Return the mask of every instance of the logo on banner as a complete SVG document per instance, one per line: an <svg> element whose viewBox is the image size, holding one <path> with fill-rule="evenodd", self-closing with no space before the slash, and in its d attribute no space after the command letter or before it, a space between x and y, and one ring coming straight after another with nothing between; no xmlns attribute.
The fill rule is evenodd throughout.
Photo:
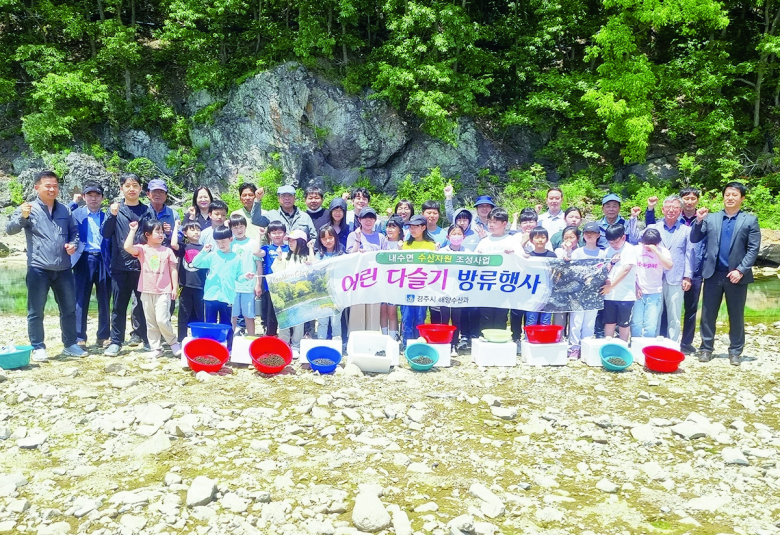
<svg viewBox="0 0 780 535"><path fill-rule="evenodd" d="M409 303L414 303L416 299L414 295L410 294L407 294L406 298L406 302Z"/></svg>

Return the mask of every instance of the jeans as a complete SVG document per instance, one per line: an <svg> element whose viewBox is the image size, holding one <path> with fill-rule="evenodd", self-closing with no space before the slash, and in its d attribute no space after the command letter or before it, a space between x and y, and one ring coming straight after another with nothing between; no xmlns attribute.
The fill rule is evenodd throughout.
<svg viewBox="0 0 780 535"><path fill-rule="evenodd" d="M227 343L228 349L232 348L233 333L232 324L232 307L230 304L218 301L212 301L204 300L204 313L205 321L209 323L218 323L223 325L227 325L231 327L228 331Z"/></svg>
<svg viewBox="0 0 780 535"><path fill-rule="evenodd" d="M317 327L316 331L317 339L324 340L328 340L328 331L337 336L340 336L340 329L342 312L339 312L332 316L322 317L317 320Z"/></svg>
<svg viewBox="0 0 780 535"><path fill-rule="evenodd" d="M655 337L657 332L662 309L663 297L662 293L654 294L643 294L641 298L637 299L634 305L631 317L631 337Z"/></svg>
<svg viewBox="0 0 780 535"><path fill-rule="evenodd" d="M138 304L132 311L133 322L138 324L136 332L147 344L146 324L142 305L140 301L140 293L137 288L140 275L140 271L114 271L112 275L112 288L113 308L111 318L111 343L121 346L125 339L127 319L127 310L132 295L136 296Z"/></svg>
<svg viewBox="0 0 780 535"><path fill-rule="evenodd" d="M543 325L551 325L553 313L546 313L538 312L526 311L526 326Z"/></svg>
<svg viewBox="0 0 780 535"><path fill-rule="evenodd" d="M45 304L48 298L49 288L53 291L55 300L59 309L62 342L66 348L76 343L77 339L76 326L76 309L75 288L73 272L69 269L61 271L46 270L33 267L28 267L26 282L28 292L27 303L27 312L28 334L30 342L34 349L45 349L45 338L43 321Z"/></svg>
<svg viewBox="0 0 780 535"><path fill-rule="evenodd" d="M106 272L101 278L101 273L104 269L101 255L84 252L73 269L75 284L76 306L76 322L77 340L87 341L87 323L88 311L93 287L94 285L98 308L98 321L97 340L106 340L110 338L110 298L111 280Z"/></svg>
<svg viewBox="0 0 780 535"><path fill-rule="evenodd" d="M403 342L406 346L408 339L420 337L416 326L424 323L427 311L426 306L405 306L401 306L401 312L403 328Z"/></svg>

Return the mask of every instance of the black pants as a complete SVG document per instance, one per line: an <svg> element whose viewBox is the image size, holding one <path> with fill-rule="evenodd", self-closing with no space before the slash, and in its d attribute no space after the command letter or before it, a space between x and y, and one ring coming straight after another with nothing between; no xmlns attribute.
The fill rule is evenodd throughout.
<svg viewBox="0 0 780 535"><path fill-rule="evenodd" d="M482 307L481 310L480 330L489 329L496 329L505 330L507 326L508 309L486 307Z"/></svg>
<svg viewBox="0 0 780 535"><path fill-rule="evenodd" d="M278 336L278 323L274 308L270 296L270 294L266 289L261 296L264 301L266 327L266 335L271 336Z"/></svg>
<svg viewBox="0 0 780 535"><path fill-rule="evenodd" d="M525 315L525 311L512 309L510 312L510 326L512 333L512 340L517 341L522 340L523 336L523 323Z"/></svg>
<svg viewBox="0 0 780 535"><path fill-rule="evenodd" d="M683 326L681 340L681 345L692 345L696 327L696 322L702 286L702 277L694 277L691 282L691 288L684 293L683 308Z"/></svg>
<svg viewBox="0 0 780 535"><path fill-rule="evenodd" d="M140 298L140 293L137 289L140 272L134 271L113 271L112 276L112 288L113 308L111 318L111 343L121 346L124 342L127 322L127 309L133 294L139 304L132 310L133 321L137 323L136 333L143 339L144 343L148 344L145 318Z"/></svg>
<svg viewBox="0 0 780 535"><path fill-rule="evenodd" d="M442 307L429 307L428 309L430 314L431 324L444 324L448 323L448 320L444 320L443 315Z"/></svg>
<svg viewBox="0 0 780 535"><path fill-rule="evenodd" d="M192 322L204 322L204 311L203 296L204 292L202 288L191 288L186 286L181 288L179 299L178 326L178 338L180 343L188 334L188 324Z"/></svg>
<svg viewBox="0 0 780 535"><path fill-rule="evenodd" d="M98 328L96 336L97 340L106 340L110 338L110 298L111 280L107 273L102 272L106 269L102 266L103 260L100 253L89 253L84 251L73 269L75 282L76 302L76 323L77 339L81 341L87 341L87 320L92 291L94 285L98 308Z"/></svg>
<svg viewBox="0 0 780 535"><path fill-rule="evenodd" d="M713 351L717 316L722 301L725 294L729 322L729 332L730 344L728 349L729 355L741 355L745 342L744 319L744 311L748 288L748 284L733 284L726 278L727 272L717 271L711 277L703 281L703 300L700 330L702 341L700 349L706 351Z"/></svg>
<svg viewBox="0 0 780 535"><path fill-rule="evenodd" d="M46 270L28 266L26 281L28 291L27 300L27 320L30 343L35 350L45 348L43 319L45 306L48 298L49 289L51 289L59 309L61 333L61 338L65 349L77 342L76 329L75 287L73 273L70 268L60 271Z"/></svg>

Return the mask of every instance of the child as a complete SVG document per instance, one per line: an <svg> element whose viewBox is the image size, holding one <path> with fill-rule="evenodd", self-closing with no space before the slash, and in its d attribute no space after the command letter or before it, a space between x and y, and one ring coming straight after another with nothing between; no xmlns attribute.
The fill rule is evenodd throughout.
<svg viewBox="0 0 780 535"><path fill-rule="evenodd" d="M443 228L438 226L438 221L440 218L440 202L429 200L424 202L421 208L422 215L426 221L428 235L437 245L442 246L447 238Z"/></svg>
<svg viewBox="0 0 780 535"><path fill-rule="evenodd" d="M348 236L346 249L348 253L372 251L383 250L387 250L387 238L382 234L374 230L376 225L377 215L375 210L370 207L364 207L360 213L358 227Z"/></svg>
<svg viewBox="0 0 780 535"><path fill-rule="evenodd" d="M620 338L627 342L629 337L631 313L636 299L636 271L637 260L634 246L626 242L625 227L621 224L609 225L605 232L605 237L609 247L606 252L606 258L610 259L609 277L601 292L605 297L603 313L604 333L606 337L614 336L616 327Z"/></svg>
<svg viewBox="0 0 780 535"><path fill-rule="evenodd" d="M321 260L345 254L345 249L339 241L337 231L330 225L325 224L318 232L318 240L320 247L315 256L317 260ZM341 313L340 311L333 315L320 317L317 321L317 338L323 340L328 339L328 333L340 333L341 320ZM337 334L333 339L341 339L340 334Z"/></svg>
<svg viewBox="0 0 780 535"><path fill-rule="evenodd" d="M408 225L410 236L408 240L403 243L402 250L436 250L436 243L429 233L427 228L428 224L425 217L418 215L411 217ZM416 326L425 322L426 310L425 306L406 305L401 307L403 330L403 345L406 347L410 338L416 338L420 336Z"/></svg>
<svg viewBox="0 0 780 535"><path fill-rule="evenodd" d="M382 334L388 335L394 340L398 340L398 306L387 303L382 303L380 311L380 327ZM402 249L403 243L404 221L400 216L395 215L390 217L386 224L385 229L388 245L388 250L397 250Z"/></svg>
<svg viewBox="0 0 780 535"><path fill-rule="evenodd" d="M314 240L306 241L307 235L303 230L297 229L291 232L288 237L288 251L286 255L279 256L273 264L272 272L276 273L305 264L311 264L314 259ZM300 342L304 333L304 324L300 324L282 330L279 337L288 343L295 352L300 351Z"/></svg>
<svg viewBox="0 0 780 535"><path fill-rule="evenodd" d="M631 321L631 337L655 337L662 312L663 302L663 276L664 270L671 269L673 264L671 254L667 249L660 244L662 239L659 231L655 228L647 228L642 236L640 245L636 246L637 258L637 299L634 305Z"/></svg>
<svg viewBox="0 0 780 535"><path fill-rule="evenodd" d="M261 297L261 306L265 310L266 320L266 335L271 336L277 336L278 330L278 324L274 309L268 291L267 281L266 283L264 276L272 273L272 266L277 258L289 252L289 248L286 242L286 226L280 221L274 220L267 226L267 233L270 243L262 246L255 251L254 255L258 258L262 259L263 265L262 274L256 279L255 294Z"/></svg>
<svg viewBox="0 0 780 535"><path fill-rule="evenodd" d="M565 215L564 220L567 227L573 226L574 227L579 228L582 222L582 214L579 208L575 207L570 207L565 210ZM550 239L551 245L554 250L560 247L563 240L563 230L562 230L552 235ZM578 246L583 246L585 242L580 241Z"/></svg>
<svg viewBox="0 0 780 535"><path fill-rule="evenodd" d="M181 290L179 297L178 328L178 338L180 343L187 337L189 322L202 322L204 318L203 291L207 270L195 268L192 264L194 258L204 247L199 242L201 231L198 221L188 220L181 228L181 224L177 219L171 238L171 246L179 260L179 282ZM179 243L179 235L180 229L187 240L182 247Z"/></svg>
<svg viewBox="0 0 780 535"><path fill-rule="evenodd" d="M213 234L216 228L224 225L227 218L228 208L227 204L223 201L218 199L211 201L208 208L211 226L202 230L200 242L204 245L209 245L216 246Z"/></svg>
<svg viewBox="0 0 780 535"><path fill-rule="evenodd" d="M519 239L520 245L526 253L531 253L534 249L530 234L532 230L538 228L538 216L535 210L531 208L526 208L521 211L520 218L520 234ZM553 252L552 246L549 242L549 237L545 247L547 251Z"/></svg>
<svg viewBox="0 0 780 535"><path fill-rule="evenodd" d="M573 251L574 251L578 248L580 239L580 230L575 226L568 226L561 231L562 239L560 247L555 249L555 253L557 258L565 260L571 260Z"/></svg>
<svg viewBox="0 0 780 535"><path fill-rule="evenodd" d="M206 322L217 323L230 326L232 318L231 309L236 297L236 282L242 278L254 278L253 274L248 272L247 277L242 272L242 261L231 249L232 234L229 228L223 225L213 229L213 238L217 247L205 243L201 251L191 262L197 268L209 269L204 286L204 314ZM229 349L232 349L232 329L230 329L227 340Z"/></svg>
<svg viewBox="0 0 780 535"><path fill-rule="evenodd" d="M242 273L257 273L257 262L252 254L256 248L255 242L246 236L247 228L247 222L245 216L238 214L233 214L228 221L233 237L231 249L241 260L242 266ZM232 325L235 332L238 317L243 315L246 325L246 334L253 337L256 331L255 320L255 281L244 278L236 283L236 297L232 309Z"/></svg>
<svg viewBox="0 0 780 535"><path fill-rule="evenodd" d="M488 217L488 230L490 235L482 239L476 248L474 253L483 254L511 254L515 252L516 243L515 238L506 232L508 224L508 212L502 208L493 208ZM480 330L489 329L507 329L507 309L488 307L481 307Z"/></svg>
<svg viewBox="0 0 780 535"><path fill-rule="evenodd" d="M460 337L463 314L464 309L456 307L446 307L442 306L441 311L442 323L446 325L451 322L457 328L453 334L451 346L451 352L452 356L457 356L457 349ZM464 242L466 237L463 227L458 224L451 225L447 232L447 245L439 251L443 252L466 252Z"/></svg>
<svg viewBox="0 0 780 535"><path fill-rule="evenodd" d="M568 352L569 359L575 360L579 358L581 348L580 344L582 339L590 337L594 335L595 324L598 310L584 310L570 313L570 321L569 340L570 348ZM597 223L592 222L585 225L583 232L585 246L574 249L571 253L570 260L597 259L601 259L605 258L605 251L598 247L598 243L600 236L600 229Z"/></svg>
<svg viewBox="0 0 780 535"><path fill-rule="evenodd" d="M135 235L138 229L138 221L129 222L129 232L124 243L124 250L138 259L141 266L141 271L138 284L147 327L147 333L151 350L151 358L157 358L163 355L161 336L165 338L175 356L180 354L181 348L173 331L170 315L170 303L178 294L178 282L177 260L172 250L162 245L165 235L163 223L156 220L144 220L143 225L143 243L134 246Z"/></svg>
<svg viewBox="0 0 780 535"><path fill-rule="evenodd" d="M547 249L549 240L548 232L544 227L538 226L528 233L529 240L534 249L527 254L531 257L536 257L557 258L555 253ZM546 313L534 311L528 311L525 313L526 319L526 326L541 325L551 325L552 321L552 313Z"/></svg>

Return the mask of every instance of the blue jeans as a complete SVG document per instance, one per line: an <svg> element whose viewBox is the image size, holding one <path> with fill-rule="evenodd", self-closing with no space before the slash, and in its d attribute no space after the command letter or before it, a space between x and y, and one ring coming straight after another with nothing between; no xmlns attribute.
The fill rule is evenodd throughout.
<svg viewBox="0 0 780 535"><path fill-rule="evenodd" d="M227 343L228 349L232 349L233 332L232 325L232 305L223 302L204 300L204 313L205 321L209 323L216 323L231 326L228 332Z"/></svg>
<svg viewBox="0 0 780 535"><path fill-rule="evenodd" d="M543 325L551 325L553 313L546 313L538 312L526 311L526 326Z"/></svg>
<svg viewBox="0 0 780 535"><path fill-rule="evenodd" d="M426 315L427 309L425 306L401 306L401 312L403 328L403 342L406 346L408 339L420 337L416 326L424 323Z"/></svg>
<svg viewBox="0 0 780 535"><path fill-rule="evenodd" d="M630 325L632 337L656 337L661 314L663 302L663 293L655 294L643 294L641 298L637 299L634 305Z"/></svg>
<svg viewBox="0 0 780 535"><path fill-rule="evenodd" d="M66 348L76 343L76 305L75 288L73 272L69 269L58 271L46 270L28 266L26 281L28 292L27 312L28 334L32 346L36 349L45 348L45 338L43 321L44 315L44 310L48 296L49 288L53 291L54 297L59 309L62 342Z"/></svg>

